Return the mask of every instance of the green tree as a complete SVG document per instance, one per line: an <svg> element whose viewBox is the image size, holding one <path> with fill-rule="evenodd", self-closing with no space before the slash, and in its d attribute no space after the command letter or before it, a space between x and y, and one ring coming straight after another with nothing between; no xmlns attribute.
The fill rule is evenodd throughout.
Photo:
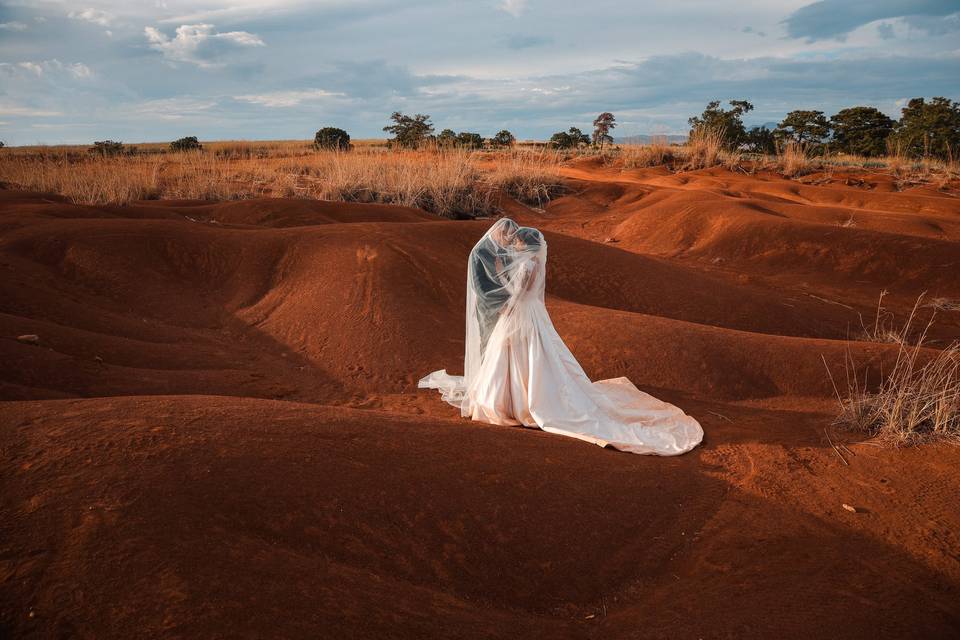
<svg viewBox="0 0 960 640"><path fill-rule="evenodd" d="M781 140L791 140L800 144L818 144L830 134L830 124L822 111L808 110L795 110L788 113L774 131L774 135Z"/></svg>
<svg viewBox="0 0 960 640"><path fill-rule="evenodd" d="M197 136L188 136L174 141L170 143L170 150L176 152L198 150L202 149L202 146L199 142Z"/></svg>
<svg viewBox="0 0 960 640"><path fill-rule="evenodd" d="M569 134L566 132L561 131L553 134L549 140L549 146L559 149L569 148L573 146L573 143Z"/></svg>
<svg viewBox="0 0 960 640"><path fill-rule="evenodd" d="M516 140L513 134L507 130L502 130L491 138L491 145L499 147L510 147L515 144Z"/></svg>
<svg viewBox="0 0 960 640"><path fill-rule="evenodd" d="M429 115L417 114L411 117L395 111L390 118L395 124L384 127L384 131L392 134L391 145L407 148L415 148L421 145L433 132L433 127Z"/></svg>
<svg viewBox="0 0 960 640"><path fill-rule="evenodd" d="M352 148L350 135L345 130L335 127L324 127L316 132L313 146L316 149L325 149L348 150Z"/></svg>
<svg viewBox="0 0 960 640"><path fill-rule="evenodd" d="M753 105L745 100L730 100L731 109L724 109L720 107L720 101L711 101L700 116L695 116L688 119L691 129L691 134L696 130L704 128L713 131L722 131L725 145L730 148L737 148L745 142L746 136L746 130L741 118L744 114L754 109Z"/></svg>
<svg viewBox="0 0 960 640"><path fill-rule="evenodd" d="M449 147L456 145L457 134L451 129L447 128L447 129L442 130L436 138L437 143L441 146Z"/></svg>
<svg viewBox="0 0 960 640"><path fill-rule="evenodd" d="M599 146L601 152L605 142L613 143L613 138L609 132L616 126L614 114L607 112L603 112L593 121L594 130L592 138L592 142L595 146Z"/></svg>
<svg viewBox="0 0 960 640"><path fill-rule="evenodd" d="M579 129L575 127L571 127L565 132L558 132L552 135L549 142L554 148L577 148L590 143L590 138Z"/></svg>
<svg viewBox="0 0 960 640"><path fill-rule="evenodd" d="M748 130L744 138L743 145L747 151L760 154L774 154L776 151L776 140L771 130L764 126L758 126Z"/></svg>
<svg viewBox="0 0 960 640"><path fill-rule="evenodd" d="M880 156L886 153L886 143L895 126L895 121L874 107L858 106L841 110L830 118L830 125L833 131L831 147L842 152L865 156Z"/></svg>
<svg viewBox="0 0 960 640"><path fill-rule="evenodd" d="M572 142L574 147L586 146L590 144L590 139L588 135L581 132L580 128L574 127L570 127L567 132Z"/></svg>
<svg viewBox="0 0 960 640"><path fill-rule="evenodd" d="M901 150L914 157L931 156L942 158L957 157L957 149L960 145L960 104L943 97L934 97L927 103L924 98L915 98L910 100L907 106L902 109L901 117L895 128L892 140Z"/></svg>
<svg viewBox="0 0 960 640"><path fill-rule="evenodd" d="M94 142L94 146L87 150L91 153L106 156L113 156L121 154L125 151L122 142L107 140Z"/></svg>
<svg viewBox="0 0 960 640"><path fill-rule="evenodd" d="M481 135L477 133L466 132L457 133L456 141L457 145L464 148L473 149L479 149L483 147L483 139Z"/></svg>

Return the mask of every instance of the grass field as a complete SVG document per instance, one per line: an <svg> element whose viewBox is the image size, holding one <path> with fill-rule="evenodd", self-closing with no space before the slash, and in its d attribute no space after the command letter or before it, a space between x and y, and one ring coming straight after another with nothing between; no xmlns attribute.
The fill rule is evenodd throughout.
<svg viewBox="0 0 960 640"><path fill-rule="evenodd" d="M281 141L273 142L206 142L202 151L170 152L161 145L137 145L136 152L109 156L88 153L85 147L28 147L4 150L0 157L0 181L19 188L61 194L78 204L124 203L148 199L181 199L226 200L260 197L295 197L354 202L373 202L417 207L448 217L471 217L494 212L503 194L540 207L559 189L558 159L553 152L520 148L498 154L498 162L489 162L489 154L453 149L390 151L379 141L360 141L351 152L317 151L306 141Z"/></svg>
<svg viewBox="0 0 960 640"><path fill-rule="evenodd" d="M694 136L684 145L671 145L664 138L644 145L621 145L600 153L593 149L551 151L545 144L532 141L519 143L509 150L470 150L437 147L413 151L391 149L385 139L355 140L352 152L316 150L308 140L250 141L208 141L200 151L170 152L168 143L141 143L124 146L124 153L105 157L79 145L33 146L0 149L0 182L12 187L63 195L78 204L124 203L150 199L232 200L259 197L294 197L353 202L374 202L418 207L445 217L473 217L496 212L503 194L539 208L560 191L559 167L568 161L592 154L623 170L662 166L676 173L720 166L739 172L773 171L791 179L819 172L868 170L891 173L901 187L930 183L942 188L960 175L958 163L932 160L913 161L903 157L869 158L841 155L814 158L797 145L789 145L776 155L745 154L723 148L719 136Z"/></svg>

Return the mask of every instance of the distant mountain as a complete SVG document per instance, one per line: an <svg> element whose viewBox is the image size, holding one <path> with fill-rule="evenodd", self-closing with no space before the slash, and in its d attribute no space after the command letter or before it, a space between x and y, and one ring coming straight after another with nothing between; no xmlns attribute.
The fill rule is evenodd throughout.
<svg viewBox="0 0 960 640"><path fill-rule="evenodd" d="M615 137L615 144L649 144L655 139L661 140L665 138L668 143L681 143L686 142L688 136L676 134L639 134L619 137Z"/></svg>

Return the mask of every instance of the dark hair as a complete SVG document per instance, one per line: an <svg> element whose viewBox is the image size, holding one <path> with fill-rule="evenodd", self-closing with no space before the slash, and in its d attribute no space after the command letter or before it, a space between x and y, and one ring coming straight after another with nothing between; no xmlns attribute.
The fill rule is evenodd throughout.
<svg viewBox="0 0 960 640"><path fill-rule="evenodd" d="M520 227L517 232L517 238L529 247L540 247L543 243L543 237L541 232L537 229L529 227Z"/></svg>

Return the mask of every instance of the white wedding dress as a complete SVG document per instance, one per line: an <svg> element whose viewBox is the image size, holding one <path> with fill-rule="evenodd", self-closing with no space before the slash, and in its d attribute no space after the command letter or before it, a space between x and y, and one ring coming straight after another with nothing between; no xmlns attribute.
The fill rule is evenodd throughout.
<svg viewBox="0 0 960 640"><path fill-rule="evenodd" d="M539 230L518 226L511 219L498 220L471 251L467 287L465 376L450 375L444 370L433 372L419 381L419 387L439 389L444 400L460 409L463 416L498 425L525 425L631 453L678 456L700 444L704 433L698 422L676 407L637 389L626 377L591 382L556 331L544 304L546 243Z"/></svg>

